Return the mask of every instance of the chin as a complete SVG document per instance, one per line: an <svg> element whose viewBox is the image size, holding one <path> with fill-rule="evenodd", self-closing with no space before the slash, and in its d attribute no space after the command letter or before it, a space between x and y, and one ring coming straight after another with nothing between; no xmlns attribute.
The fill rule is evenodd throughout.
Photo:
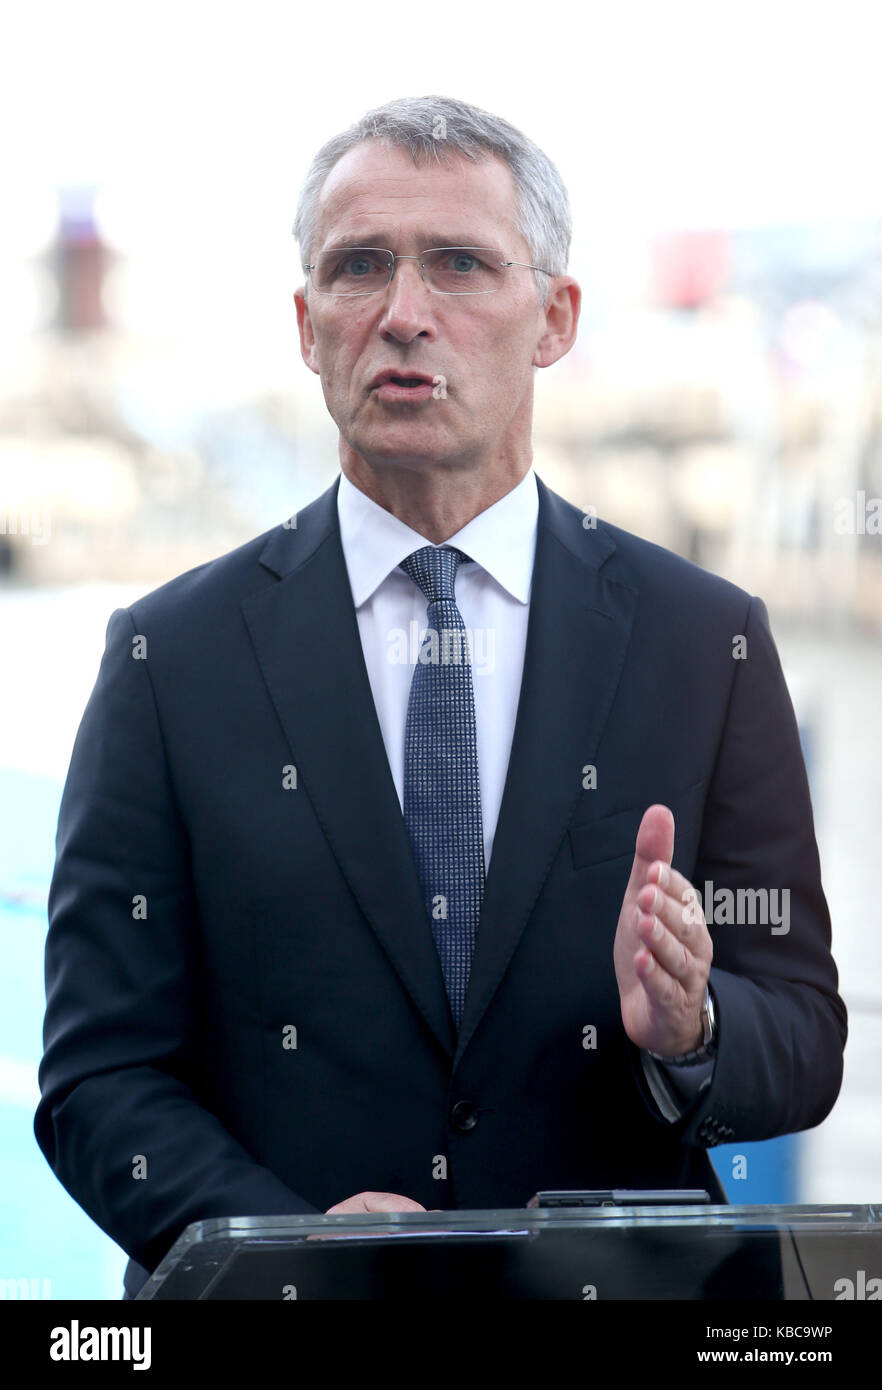
<svg viewBox="0 0 882 1390"><path fill-rule="evenodd" d="M351 445L362 458L371 463L431 464L451 454L450 442L435 438L415 439L412 433L405 427L379 437L374 436L361 440L350 440Z"/></svg>

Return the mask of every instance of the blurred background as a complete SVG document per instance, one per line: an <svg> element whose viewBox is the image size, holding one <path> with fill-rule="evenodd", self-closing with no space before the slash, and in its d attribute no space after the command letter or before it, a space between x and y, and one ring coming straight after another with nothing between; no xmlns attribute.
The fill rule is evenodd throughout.
<svg viewBox="0 0 882 1390"><path fill-rule="evenodd" d="M801 1136L711 1151L731 1201L856 1203L882 1200L882 946L877 876L882 788L882 196L878 172L880 12L862 4L735 0L604 5L383 10L343 0L318 13L270 4L36 2L2 19L0 286L0 942L0 1277L50 1281L52 1297L119 1298L125 1257L59 1186L32 1137L43 1006L42 960L58 804L77 726L97 672L109 613L171 577L277 524L321 492L337 474L336 435L316 378L300 360L292 293L303 280L291 230L300 183L316 148L371 107L397 96L450 94L506 117L550 154L570 190L576 227L570 269L584 287L581 339L569 357L536 377L535 466L540 478L578 505L680 553L766 599L802 731L849 1035L842 1095L827 1122ZM735 1178L735 1154L747 1154L747 1177Z"/></svg>

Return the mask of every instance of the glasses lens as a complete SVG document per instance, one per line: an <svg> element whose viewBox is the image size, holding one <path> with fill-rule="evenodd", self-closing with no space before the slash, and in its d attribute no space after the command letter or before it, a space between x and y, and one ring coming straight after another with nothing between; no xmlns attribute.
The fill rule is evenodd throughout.
<svg viewBox="0 0 882 1390"><path fill-rule="evenodd" d="M320 253L317 259L315 270L311 272L316 289L325 294L344 295L366 294L384 288L390 280L393 262L390 252L373 248L349 248L336 249Z"/></svg>
<svg viewBox="0 0 882 1390"><path fill-rule="evenodd" d="M491 293L499 289L502 284L504 273L501 254L493 248L481 247L454 247L434 249L424 253L425 275L431 287L438 292L453 294Z"/></svg>

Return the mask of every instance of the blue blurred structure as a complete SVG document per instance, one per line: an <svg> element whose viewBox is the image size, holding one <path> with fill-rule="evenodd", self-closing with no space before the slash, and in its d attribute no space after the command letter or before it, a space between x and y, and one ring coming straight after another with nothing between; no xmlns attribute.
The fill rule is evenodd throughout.
<svg viewBox="0 0 882 1390"><path fill-rule="evenodd" d="M0 975L0 1279L26 1279L52 1298L121 1298L125 1254L98 1228L61 1187L37 1145L33 1131L33 1114L39 1097L37 1071L42 1051L42 1020L45 1007L43 957L47 925L46 902L54 857L54 840L62 786L59 782L23 772L0 768L0 804L4 808L0 841L0 948L4 967Z"/></svg>
<svg viewBox="0 0 882 1390"><path fill-rule="evenodd" d="M720 1145L710 1151L709 1156L731 1203L738 1204L789 1204L799 1202L801 1186L800 1174L801 1140L799 1134L789 1134L761 1142ZM744 1177L736 1176L743 1171Z"/></svg>
<svg viewBox="0 0 882 1390"><path fill-rule="evenodd" d="M730 1202L737 1204L792 1204L804 1200L801 1177L802 1135L798 1133L780 1136L774 1139L752 1143L720 1145L712 1149L709 1155ZM815 748L815 731L813 721L808 713L797 709L800 741L810 783L813 775ZM815 806L815 788L812 784L812 801Z"/></svg>

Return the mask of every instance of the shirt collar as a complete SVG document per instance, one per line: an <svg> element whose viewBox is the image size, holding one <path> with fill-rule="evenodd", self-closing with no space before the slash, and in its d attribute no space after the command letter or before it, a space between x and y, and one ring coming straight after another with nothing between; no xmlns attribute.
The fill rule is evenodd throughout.
<svg viewBox="0 0 882 1390"><path fill-rule="evenodd" d="M528 602L533 568L538 512L538 487L532 466L514 488L474 518L442 544L460 547L515 599L524 604ZM355 607L359 608L411 552L433 543L373 501L341 473L337 502L341 541Z"/></svg>

